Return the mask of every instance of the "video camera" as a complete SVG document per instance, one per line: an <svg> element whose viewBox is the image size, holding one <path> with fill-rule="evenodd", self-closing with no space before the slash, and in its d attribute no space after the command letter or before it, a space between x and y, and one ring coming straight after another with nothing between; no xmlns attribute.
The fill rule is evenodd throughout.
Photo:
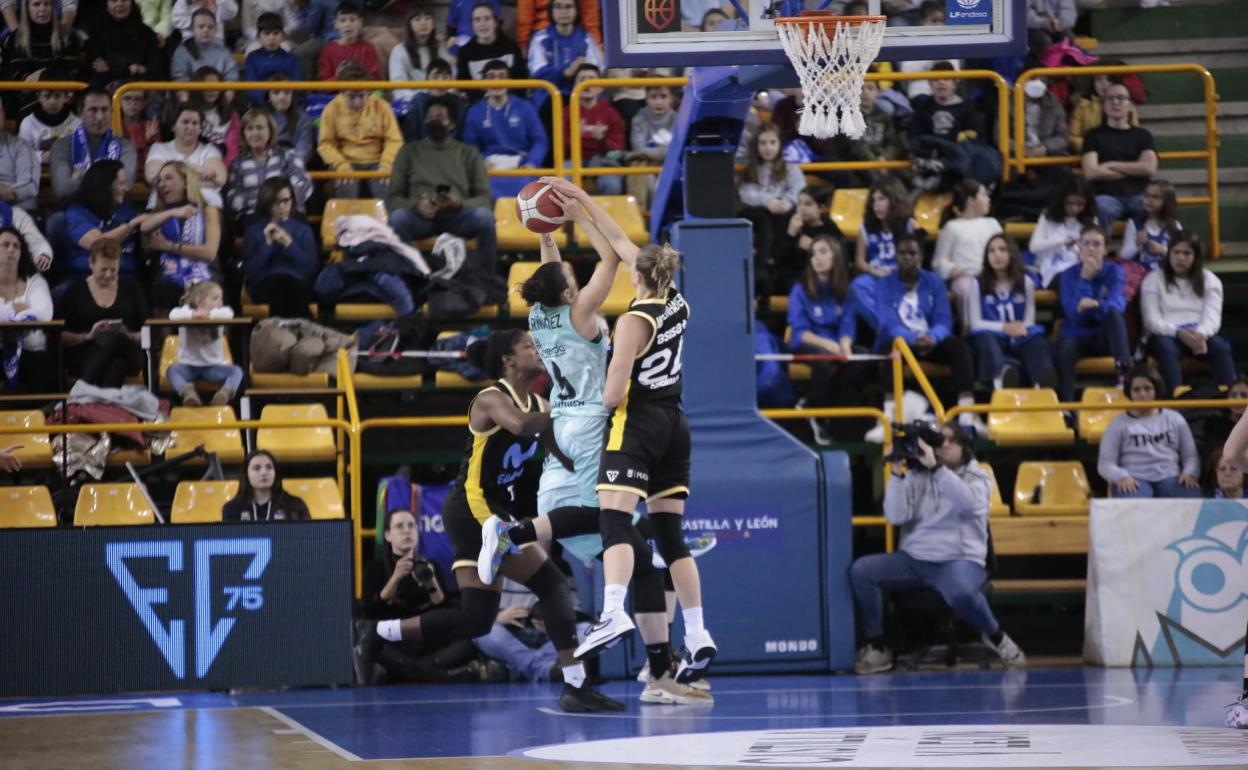
<svg viewBox="0 0 1248 770"><path fill-rule="evenodd" d="M921 439L934 449L944 443L944 435L940 429L931 423L919 420L903 424L899 423L893 423L893 436L892 451L883 458L889 462L896 462L906 460L917 462L922 454L917 442Z"/></svg>

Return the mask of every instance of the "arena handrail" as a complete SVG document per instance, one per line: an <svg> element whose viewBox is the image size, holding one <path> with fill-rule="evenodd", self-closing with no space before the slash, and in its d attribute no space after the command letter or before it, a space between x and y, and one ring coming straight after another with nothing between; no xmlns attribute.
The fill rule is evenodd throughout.
<svg viewBox="0 0 1248 770"><path fill-rule="evenodd" d="M572 178L575 184L582 187L584 176L611 176L659 174L662 166L595 167L584 167L580 140L581 114L580 93L590 87L612 88L617 87L684 86L688 84L688 77L654 77L650 78L594 78L575 84L570 96L568 136ZM991 81L997 92L998 115L1009 115L1009 85L1001 75L991 70L962 70L935 73L929 72L868 72L865 79L872 81L955 79L983 79ZM909 160L890 161L822 161L798 164L803 172L908 169L911 164ZM998 121L997 147L1002 156L1002 179L1008 179L1010 172L1008 121ZM560 123L557 131L563 131Z"/></svg>
<svg viewBox="0 0 1248 770"><path fill-rule="evenodd" d="M1190 399L1172 400L1089 402L1065 402L1053 404L1023 404L1004 406L987 404L957 405L948 410L941 422L951 421L959 415L967 413L977 414L1027 412L1098 411L1123 411L1131 409L1154 409L1167 408L1179 411L1190 409L1228 409L1234 407L1248 407L1248 399Z"/></svg>
<svg viewBox="0 0 1248 770"><path fill-rule="evenodd" d="M905 423L903 406L904 396L904 365L909 367L925 396L930 403L940 424L944 424L948 419L944 407L917 359L904 339L896 336L893 342L892 350L896 354L892 360L895 416L896 423Z"/></svg>
<svg viewBox="0 0 1248 770"><path fill-rule="evenodd" d="M1028 166L1079 164L1080 156L1027 157L1024 152L1025 138L1025 112L1024 87L1029 80L1039 77L1055 77L1135 74L1133 75L1188 73L1200 76L1203 85L1205 113L1205 151L1177 151L1157 152L1159 160L1205 159L1208 184L1208 196L1184 196L1177 198L1180 204L1208 204L1211 256L1218 259L1222 252L1220 237L1220 217L1218 209L1217 168L1217 149L1219 144L1216 120L1218 97L1213 76L1206 67L1193 63L1172 63L1174 64L1088 66L1029 69L1020 74L1015 82L1013 113L1015 154L1013 162L1019 173L1025 173Z"/></svg>
<svg viewBox="0 0 1248 770"><path fill-rule="evenodd" d="M126 93L133 91L288 91L331 92L363 90L373 91L444 89L480 90L500 88L545 90L549 93L551 104L552 128L551 144L554 168L487 169L489 176L539 176L561 174L564 163L564 138L562 130L563 108L562 96L556 86L548 81L533 79L509 79L505 80L473 81L456 80L444 81L395 81L379 80L357 81L242 81L212 82L134 81L120 85L113 96L113 130L120 135L122 131L121 100ZM389 172L375 171L360 171L342 172L332 171L309 172L309 177L316 180L329 179L374 179L389 178Z"/></svg>

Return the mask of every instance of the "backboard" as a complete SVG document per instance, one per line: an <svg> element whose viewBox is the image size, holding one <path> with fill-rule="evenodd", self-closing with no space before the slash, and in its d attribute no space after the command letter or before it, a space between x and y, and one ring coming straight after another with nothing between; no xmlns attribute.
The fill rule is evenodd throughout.
<svg viewBox="0 0 1248 770"><path fill-rule="evenodd" d="M798 15L804 9L842 12L848 0L606 0L602 16L607 60L610 67L674 67L758 64L784 64L788 61L781 47L772 18ZM899 6L913 5L911 26L889 24L879 58L890 61L983 58L1023 54L1026 43L1026 13L1024 0L940 0L939 24L929 24L938 18L932 13L926 26L918 23L919 0L867 0L867 12L874 15ZM739 18L726 20L709 32L699 29L707 9L732 8Z"/></svg>

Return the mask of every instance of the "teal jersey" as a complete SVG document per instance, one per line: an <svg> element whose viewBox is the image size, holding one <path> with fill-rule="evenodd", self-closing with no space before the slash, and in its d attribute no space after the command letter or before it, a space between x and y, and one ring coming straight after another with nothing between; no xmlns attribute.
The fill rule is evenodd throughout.
<svg viewBox="0 0 1248 770"><path fill-rule="evenodd" d="M586 340L573 326L568 304L551 309L536 303L529 313L529 326L534 343L553 382L549 400L552 416L569 415L606 415L607 411L603 404L603 388L605 380L608 353L606 335L601 333L595 341Z"/></svg>

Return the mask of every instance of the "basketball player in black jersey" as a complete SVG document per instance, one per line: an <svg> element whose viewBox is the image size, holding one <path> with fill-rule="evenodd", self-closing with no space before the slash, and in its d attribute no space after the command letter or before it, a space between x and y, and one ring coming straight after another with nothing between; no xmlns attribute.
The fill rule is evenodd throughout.
<svg viewBox="0 0 1248 770"><path fill-rule="evenodd" d="M1223 446L1222 456L1244 473L1248 473L1248 411L1233 428ZM1239 698L1234 702L1228 705L1224 723L1228 727L1239 729L1248 729L1248 647L1245 648L1242 688ZM1248 593L1248 586L1243 586L1242 590ZM1248 629L1245 636L1248 638Z"/></svg>
<svg viewBox="0 0 1248 770"><path fill-rule="evenodd" d="M552 427L547 402L529 390L532 381L545 370L527 330L497 331L468 349L468 358L498 382L480 391L469 405L469 429L472 435L454 487L442 507L443 522L454 548L453 570L461 590L461 605L458 609L434 610L399 621L382 621L371 631L387 641L422 640L434 647L456 639L469 639L488 634L499 611L501 576L529 587L542 603L547 633L559 655L565 685L558 704L568 712L620 711L625 706L586 685L583 665L572 656L577 643L574 612L567 580L536 543L504 556L498 578L489 584L482 583L477 574L478 555L482 546L482 523L493 516L511 520L515 486L524 475L540 473L540 463L531 462L538 449L539 437ZM376 644L367 637L360 645L367 648Z"/></svg>
<svg viewBox="0 0 1248 770"><path fill-rule="evenodd" d="M683 685L703 677L717 650L703 622L700 575L682 534L681 522L688 493L691 446L689 427L681 406L683 334L689 319L689 307L672 282L679 265L679 254L668 246L648 245L638 249L619 226L587 193L566 180L551 177L543 178L563 195L580 201L623 262L631 265L636 297L616 323L603 400L611 412L599 469L598 486L605 581L603 613L576 651L578 659L597 655L636 627L623 609L634 564L632 515L640 500L645 499L661 556L668 565L683 612L685 640L675 680Z"/></svg>

